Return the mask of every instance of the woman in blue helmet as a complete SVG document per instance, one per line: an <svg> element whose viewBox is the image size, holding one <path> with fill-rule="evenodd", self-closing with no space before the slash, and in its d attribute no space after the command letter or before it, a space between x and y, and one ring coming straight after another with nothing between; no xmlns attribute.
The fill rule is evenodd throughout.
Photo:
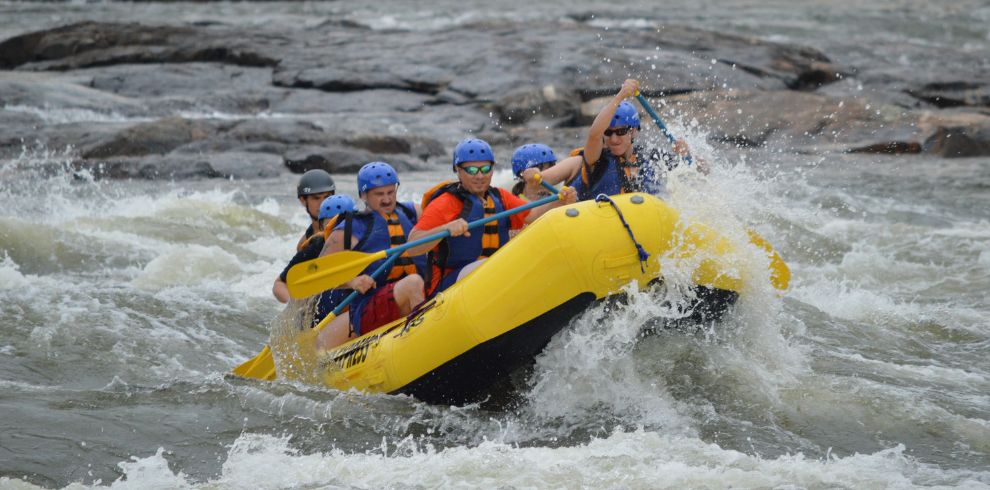
<svg viewBox="0 0 990 490"><path fill-rule="evenodd" d="M525 182L519 175L528 168L535 168L541 172L554 166L557 162L556 156L551 148L545 144L535 143L522 145L514 151L511 159L513 174L519 179L512 188L512 194L529 201L534 201L547 196L549 192L541 187L534 189L526 189Z"/></svg>
<svg viewBox="0 0 990 490"><path fill-rule="evenodd" d="M314 259L319 257L324 247L326 238L337 222L339 215L354 211L354 200L348 195L335 195L326 198L321 204L318 211L317 221L315 225L317 232L307 239L303 248L296 253L282 272L275 280L272 292L280 302L286 303L290 298L286 282L287 271L299 263Z"/></svg>
<svg viewBox="0 0 990 490"><path fill-rule="evenodd" d="M663 191L665 173L677 165L679 159L673 154L656 150L648 151L634 144L634 139L640 129L640 121L636 107L624 100L638 93L639 84L636 80L627 79L620 90L601 110L590 127L585 145L575 156L564 160L541 174L544 181L555 184L566 181L576 188L580 200L592 199L599 194L613 195L630 192L644 192L655 194ZM528 189L535 189L539 185L535 178L538 170L528 169L521 173ZM684 140L678 140L673 146L674 153L682 157L689 154L689 148ZM700 161L698 167L704 172L706 168Z"/></svg>
<svg viewBox="0 0 990 490"><path fill-rule="evenodd" d="M406 243L410 232L418 220L419 207L411 202L401 203L397 201L398 178L395 169L385 162L371 162L360 168L357 178L359 197L367 204L364 211L348 215L336 225L328 237L324 255L346 250L374 253ZM370 264L363 272L341 287L363 293L350 305L349 317L337 317L319 334L317 348L328 349L346 342L352 333L362 335L410 313L424 298L424 287L421 272L426 262L422 259L414 259L407 251L399 257L384 277L372 278L369 273L378 268L385 259Z"/></svg>

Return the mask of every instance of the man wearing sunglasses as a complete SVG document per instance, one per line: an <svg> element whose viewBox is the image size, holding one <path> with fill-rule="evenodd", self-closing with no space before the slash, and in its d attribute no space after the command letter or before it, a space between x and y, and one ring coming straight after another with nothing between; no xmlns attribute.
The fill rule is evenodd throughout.
<svg viewBox="0 0 990 490"><path fill-rule="evenodd" d="M419 255L428 252L427 292L430 296L446 289L465 276L509 241L509 231L520 229L554 207L575 202L576 194L572 188L561 189L559 200L487 224L480 230L468 232L469 223L500 212L525 205L526 201L503 189L491 186L492 173L495 166L495 159L490 145L481 139L467 139L458 144L454 151L453 168L459 181L436 188L424 196L423 213L409 237L413 241L448 229L451 236L442 240L430 242L410 250L410 255Z"/></svg>
<svg viewBox="0 0 990 490"><path fill-rule="evenodd" d="M612 195L631 192L643 192L658 194L664 190L663 174L677 165L677 159L674 155L655 150L648 152L634 144L634 139L640 129L640 121L636 107L624 100L638 92L639 84L636 80L627 79L618 93L601 110L590 127L585 145L577 155L566 159L542 173L542 179L552 184L567 181L576 189L580 200L592 199L599 194ZM539 186L535 178L538 170L528 169L521 174L529 190ZM678 140L673 146L673 152L682 157L689 154L689 148L684 140ZM704 162L698 161L698 169L707 174Z"/></svg>

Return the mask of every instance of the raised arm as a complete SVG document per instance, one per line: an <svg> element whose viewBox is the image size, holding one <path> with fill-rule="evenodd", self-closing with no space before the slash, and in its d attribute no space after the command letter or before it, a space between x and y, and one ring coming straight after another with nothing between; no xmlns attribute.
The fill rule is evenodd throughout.
<svg viewBox="0 0 990 490"><path fill-rule="evenodd" d="M587 162L596 162L600 158L604 143L603 142L604 132L608 127L620 103L627 98L632 96L638 92L639 88L639 82L633 79L628 79L624 81L618 93L604 106L596 117L589 129L584 148L584 157Z"/></svg>

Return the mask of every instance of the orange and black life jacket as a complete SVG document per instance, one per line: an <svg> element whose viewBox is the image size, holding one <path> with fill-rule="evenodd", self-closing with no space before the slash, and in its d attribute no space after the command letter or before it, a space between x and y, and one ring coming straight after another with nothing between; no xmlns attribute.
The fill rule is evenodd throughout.
<svg viewBox="0 0 990 490"><path fill-rule="evenodd" d="M476 233L469 236L449 237L444 239L427 255L428 275L424 279L432 293L443 277L481 258L489 257L508 241L511 224L508 218L503 218L495 222L486 223L480 236ZM463 204L458 217L468 222L472 222L505 211L501 189L493 187L489 188L483 201L463 188L459 182L444 182L425 192L422 204L424 209L435 199L446 193L450 193Z"/></svg>

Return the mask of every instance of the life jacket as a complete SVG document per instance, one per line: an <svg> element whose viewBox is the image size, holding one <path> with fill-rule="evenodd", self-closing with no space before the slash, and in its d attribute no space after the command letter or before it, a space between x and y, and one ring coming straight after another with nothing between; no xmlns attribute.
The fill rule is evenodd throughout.
<svg viewBox="0 0 990 490"><path fill-rule="evenodd" d="M642 190L642 179L641 170L645 161L640 154L639 147L634 147L631 157L627 159L623 156L616 156L604 148L597 162L590 164L583 158L581 172L569 184L576 189L579 201L592 199L599 194L613 195L632 192L638 192ZM583 148L578 154L583 156Z"/></svg>
<svg viewBox="0 0 990 490"><path fill-rule="evenodd" d="M417 221L416 210L411 204L397 203L396 209L387 217L383 217L380 213L368 210L357 213L345 213L344 224L338 224L337 228L344 227L344 249L373 253L406 243L408 235ZM415 273L423 274L427 269L425 258L421 257L411 258L405 252L395 261L385 280L376 280L379 287L384 283L397 281L402 278ZM365 306L378 288L375 288L358 297L350 306L350 322L352 326L360 326ZM363 274L369 274L380 266L386 258L374 262L364 269ZM362 236L353 247L350 246L352 235L355 231Z"/></svg>
<svg viewBox="0 0 990 490"><path fill-rule="evenodd" d="M348 213L353 213L352 210L344 213L336 215L330 219L324 228L323 235L325 242L329 241L329 237L338 223L342 216Z"/></svg>
<svg viewBox="0 0 990 490"><path fill-rule="evenodd" d="M303 238L297 243L297 253L305 249L311 239L317 235L311 223L310 226L305 230Z"/></svg>
<svg viewBox="0 0 990 490"><path fill-rule="evenodd" d="M617 157L604 148L598 161L590 165L583 157L581 172L569 183L577 191L579 200L589 200L600 194L612 195L633 192L644 192L656 195L664 191L664 172L669 171L678 165L678 160L673 155L655 148L647 152L642 147L634 146L631 158ZM583 147L572 151L571 156L583 156Z"/></svg>
<svg viewBox="0 0 990 490"><path fill-rule="evenodd" d="M508 217L484 224L483 234L473 233L469 236L448 237L442 240L439 245L427 254L429 269L428 276L424 278L430 293L434 294L438 285L442 282L444 277L481 258L488 258L509 240L509 231L512 225ZM462 209L458 217L469 223L504 211L505 207L500 190L492 186L487 190L485 202L467 191L457 182L444 182L424 193L423 206L424 210L435 199L448 192L462 202Z"/></svg>
<svg viewBox="0 0 990 490"><path fill-rule="evenodd" d="M406 243L408 235L411 231L417 220L415 208L411 205L397 202L396 209L388 218L384 217L379 213L368 210L356 213L344 213L345 219L343 224L345 249L373 253ZM393 264L386 278L387 283L396 281L408 275L419 273L421 269L425 269L425 260L410 257L404 252ZM367 274L376 269L386 259L382 259L369 265L362 274ZM358 242L352 247L351 241L356 223L359 228L358 231L361 236Z"/></svg>

